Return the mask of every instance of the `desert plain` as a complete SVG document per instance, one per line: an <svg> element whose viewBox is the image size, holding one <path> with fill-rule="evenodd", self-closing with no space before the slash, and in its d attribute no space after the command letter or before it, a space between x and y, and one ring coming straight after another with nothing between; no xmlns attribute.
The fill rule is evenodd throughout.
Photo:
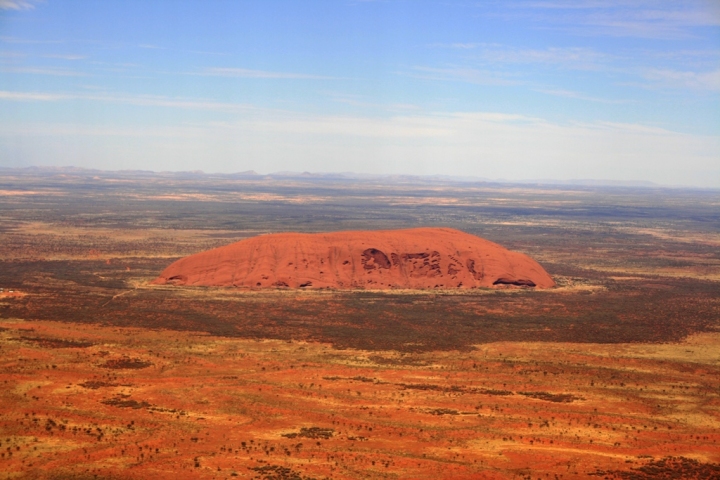
<svg viewBox="0 0 720 480"><path fill-rule="evenodd" d="M252 478L261 479L391 478L564 479L720 478L720 192L713 190L459 182L440 178L352 178L337 176L163 174L29 169L0 172L0 478L36 479ZM501 284L498 288L402 290L266 289L153 285L160 272L179 258L265 233L387 229L446 226L479 236L537 259L558 285L545 290Z"/></svg>

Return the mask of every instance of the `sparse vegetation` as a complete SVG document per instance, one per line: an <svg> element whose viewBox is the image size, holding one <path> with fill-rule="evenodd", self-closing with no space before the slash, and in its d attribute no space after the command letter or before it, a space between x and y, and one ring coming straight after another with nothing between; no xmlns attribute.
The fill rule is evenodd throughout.
<svg viewBox="0 0 720 480"><path fill-rule="evenodd" d="M700 480L720 478L720 464L701 462L695 459L669 456L655 461L651 461L640 467L634 468L629 471L599 471L590 475L595 475L610 479L637 480L669 479Z"/></svg>
<svg viewBox="0 0 720 480"><path fill-rule="evenodd" d="M295 433L296 432L290 433L282 434L283 437L290 438L294 438L301 437L313 439L328 439L332 437L334 430L330 428L313 427L305 428L307 427L302 427L299 432Z"/></svg>
<svg viewBox="0 0 720 480"><path fill-rule="evenodd" d="M720 435L712 413L720 394L719 344L720 217L717 193L583 188L565 190L489 185L376 185L371 182L315 184L296 179L243 181L224 178L135 177L131 175L44 177L28 173L0 179L0 189L26 188L40 193L30 196L0 196L0 400L0 470L14 478L167 478L471 478L490 472L498 478L713 478L717 475ZM278 290L259 292L201 288L151 287L146 283L175 258L264 232L413 227L420 225L449 226L473 233L536 257L558 282L556 290L350 292ZM198 197L192 200L161 200L179 187ZM367 252L373 263L386 262L374 252Z"/></svg>
<svg viewBox="0 0 720 480"><path fill-rule="evenodd" d="M130 408L134 409L147 408L151 406L150 404L144 401L139 402L135 400L121 396L102 401L102 403L108 405L123 408Z"/></svg>
<svg viewBox="0 0 720 480"><path fill-rule="evenodd" d="M141 369L150 367L152 364L151 362L140 360L142 359L134 358L123 357L118 359L112 359L108 360L101 365L103 368L114 369Z"/></svg>

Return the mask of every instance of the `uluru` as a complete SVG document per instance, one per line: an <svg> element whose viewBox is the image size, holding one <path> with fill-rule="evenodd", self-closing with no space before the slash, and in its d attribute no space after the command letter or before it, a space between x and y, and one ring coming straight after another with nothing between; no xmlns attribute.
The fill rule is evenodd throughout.
<svg viewBox="0 0 720 480"><path fill-rule="evenodd" d="M217 286L255 289L266 288L357 289L466 289L484 287L513 286L547 288L555 286L555 282L537 262L525 254L511 251L497 244L473 235L449 228L417 228L413 229L374 231L349 231L325 233L282 233L262 235L179 259L166 268L152 283L197 286Z"/></svg>

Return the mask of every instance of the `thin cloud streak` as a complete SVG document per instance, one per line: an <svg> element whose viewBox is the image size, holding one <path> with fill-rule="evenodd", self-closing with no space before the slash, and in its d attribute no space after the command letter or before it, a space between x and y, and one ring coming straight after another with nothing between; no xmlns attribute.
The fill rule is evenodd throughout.
<svg viewBox="0 0 720 480"><path fill-rule="evenodd" d="M258 109L250 105L206 100L188 99L146 95L72 94L59 94L51 93L0 91L0 100L19 101L63 101L72 100L104 102L140 106L219 111L242 112Z"/></svg>
<svg viewBox="0 0 720 480"><path fill-rule="evenodd" d="M414 78L445 81L459 81L481 85L498 86L508 86L525 84L525 82L519 80L508 78L512 75L497 71L463 67L454 67L440 68L421 66L414 66L410 72L401 73Z"/></svg>
<svg viewBox="0 0 720 480"><path fill-rule="evenodd" d="M359 95L355 95L332 92L328 92L327 94L331 99L332 101L356 107L378 109L389 111L405 111L420 110L419 106L413 104L395 103L381 103L371 102Z"/></svg>
<svg viewBox="0 0 720 480"><path fill-rule="evenodd" d="M36 45L45 44L57 44L64 43L63 41L51 40L32 40L9 36L0 36L0 41L5 43L18 44L38 44Z"/></svg>
<svg viewBox="0 0 720 480"><path fill-rule="evenodd" d="M71 96L59 94L41 93L20 92L0 91L0 100L21 101L53 101L64 100L72 98Z"/></svg>
<svg viewBox="0 0 720 480"><path fill-rule="evenodd" d="M542 50L536 49L527 49L488 47L479 52L477 57L481 60L495 63L516 64L541 64L554 66L559 65L567 68L581 70L594 70L607 69L610 63L618 58L588 48L574 47L567 47L563 48L551 47Z"/></svg>
<svg viewBox="0 0 720 480"><path fill-rule="evenodd" d="M594 97L585 95L581 93L569 90L557 89L536 89L535 91L549 95L586 101L609 104L628 104L633 102L629 100L617 100Z"/></svg>
<svg viewBox="0 0 720 480"><path fill-rule="evenodd" d="M88 57L83 55L63 54L49 54L45 55L42 55L43 58L49 58L67 60L74 61L87 59Z"/></svg>
<svg viewBox="0 0 720 480"><path fill-rule="evenodd" d="M33 9L34 5L32 1L26 0L0 0L0 10L16 10L16 11Z"/></svg>
<svg viewBox="0 0 720 480"><path fill-rule="evenodd" d="M693 30L696 28L720 26L720 7L710 2L659 2L637 1L579 1L569 2L557 1L509 3L504 14L507 18L518 16L534 21L542 28L558 29L580 36L603 36L666 39L690 38L694 36Z"/></svg>
<svg viewBox="0 0 720 480"><path fill-rule="evenodd" d="M187 126L156 126L151 128L135 126L131 127L76 124L59 124L43 122L25 125L9 124L0 124L0 136L23 137L104 137L185 139L192 138L201 139L208 134L206 128L195 128Z"/></svg>
<svg viewBox="0 0 720 480"><path fill-rule="evenodd" d="M469 58L482 61L502 63L539 63L553 65L564 65L582 69L599 64L605 64L618 59L616 55L612 55L584 47L550 47L543 49L520 48L494 43L454 43L445 45L439 44L430 45L430 47L442 47L465 50L473 50L472 54Z"/></svg>
<svg viewBox="0 0 720 480"><path fill-rule="evenodd" d="M172 108L223 111L243 111L254 108L246 105L231 103L211 101L180 99L165 97L145 95L135 96L90 95L74 97L81 100L86 100L143 106L165 107Z"/></svg>
<svg viewBox="0 0 720 480"><path fill-rule="evenodd" d="M286 72L278 72L240 68L209 68L197 73L191 73L194 75L227 77L240 78L271 79L303 79L326 80L338 80L338 77L325 76L309 74Z"/></svg>
<svg viewBox="0 0 720 480"><path fill-rule="evenodd" d="M49 68L35 67L0 67L0 72L8 73L25 74L39 75L56 76L71 77L88 76L86 73L73 70L47 67Z"/></svg>
<svg viewBox="0 0 720 480"><path fill-rule="evenodd" d="M720 69L708 72L679 71L666 69L648 69L643 72L644 78L651 81L656 85L663 87L691 89L720 92Z"/></svg>
<svg viewBox="0 0 720 480"><path fill-rule="evenodd" d="M542 67L594 72L636 79L632 81L614 81L615 85L634 86L647 89L667 88L712 91L720 91L720 69L708 70L707 65L715 67L720 57L720 51L690 51L687 56L671 58L678 64L683 64L691 69L682 70L637 65L637 61L628 61L640 57L648 58L648 65L658 65L655 57L664 58L662 54L644 52L626 55L607 54L586 48L572 47L537 49L521 49L495 44L472 44L473 54L467 58L472 65L447 68L416 66L414 70L421 73L415 77L443 81L453 80L486 85L525 85L538 92L604 103L628 103L624 101L608 100L599 97L572 93L567 89L537 85L530 70L521 72L512 67L534 65Z"/></svg>

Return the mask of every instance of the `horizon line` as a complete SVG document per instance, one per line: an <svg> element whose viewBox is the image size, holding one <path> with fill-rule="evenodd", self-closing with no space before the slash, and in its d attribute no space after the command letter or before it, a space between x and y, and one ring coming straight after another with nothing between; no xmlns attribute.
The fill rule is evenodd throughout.
<svg viewBox="0 0 720 480"><path fill-rule="evenodd" d="M664 189L685 189L709 191L720 191L720 187L705 187L689 185L675 185L661 184L646 180L618 180L603 178L584 178L562 179L549 178L533 179L513 179L445 174L366 173L348 171L326 172L292 171L283 170L265 173L259 173L254 170L249 170L234 172L206 172L202 170L164 170L160 171L136 169L103 169L71 166L33 165L21 167L9 167L0 165L0 170L26 171L30 170L41 171L68 171L102 173L108 174L117 173L161 175L187 175L233 177L239 176L261 178L265 177L306 178L341 178L347 180L394 179L392 178L415 179L422 181L442 181L468 184L475 183L535 185L540 186L614 187L621 188Z"/></svg>

